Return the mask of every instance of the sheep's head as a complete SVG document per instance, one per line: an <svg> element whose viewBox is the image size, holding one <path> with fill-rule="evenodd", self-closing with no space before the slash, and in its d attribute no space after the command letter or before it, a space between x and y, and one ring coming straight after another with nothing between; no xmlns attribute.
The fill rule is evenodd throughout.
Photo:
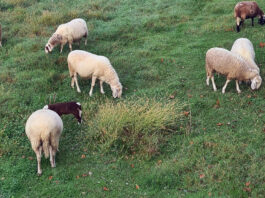
<svg viewBox="0 0 265 198"><path fill-rule="evenodd" d="M254 77L251 81L251 88L252 90L259 89L259 87L260 87L262 82L262 78L258 75Z"/></svg>
<svg viewBox="0 0 265 198"><path fill-rule="evenodd" d="M122 94L122 85L119 83L113 86L111 86L112 92L113 97L116 98L118 98L116 97L120 98Z"/></svg>
<svg viewBox="0 0 265 198"><path fill-rule="evenodd" d="M53 50L54 46L53 46L49 43L47 43L45 47L45 53L47 54L51 52Z"/></svg>
<svg viewBox="0 0 265 198"><path fill-rule="evenodd" d="M51 38L49 40L45 47L45 52L48 53L52 52L53 48L60 43L61 43L62 39L62 35L57 34L53 34Z"/></svg>
<svg viewBox="0 0 265 198"><path fill-rule="evenodd" d="M260 25L264 25L265 23L265 15L263 15L263 16L259 18L258 22Z"/></svg>

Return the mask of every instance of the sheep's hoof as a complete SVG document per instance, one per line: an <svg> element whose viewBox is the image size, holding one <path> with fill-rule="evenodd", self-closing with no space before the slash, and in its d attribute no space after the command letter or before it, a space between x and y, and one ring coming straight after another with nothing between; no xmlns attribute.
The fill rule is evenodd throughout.
<svg viewBox="0 0 265 198"><path fill-rule="evenodd" d="M77 90L78 93L81 93L81 90Z"/></svg>
<svg viewBox="0 0 265 198"><path fill-rule="evenodd" d="M238 93L239 94L242 92L239 90Z"/></svg>
<svg viewBox="0 0 265 198"><path fill-rule="evenodd" d="M105 94L104 90L103 92L102 90L101 94Z"/></svg>
<svg viewBox="0 0 265 198"><path fill-rule="evenodd" d="M42 172L36 174L39 176L43 175L42 174Z"/></svg>

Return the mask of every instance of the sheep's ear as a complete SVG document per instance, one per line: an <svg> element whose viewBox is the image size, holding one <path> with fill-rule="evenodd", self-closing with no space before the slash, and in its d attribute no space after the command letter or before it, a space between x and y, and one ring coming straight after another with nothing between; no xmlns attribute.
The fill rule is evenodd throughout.
<svg viewBox="0 0 265 198"><path fill-rule="evenodd" d="M62 40L62 35L57 34L57 36L56 34L57 38L59 41Z"/></svg>
<svg viewBox="0 0 265 198"><path fill-rule="evenodd" d="M253 79L251 84L251 88L252 90L256 89L256 85L257 85L256 79Z"/></svg>
<svg viewBox="0 0 265 198"><path fill-rule="evenodd" d="M118 97L118 92L116 88L114 88L113 91L113 97L116 98Z"/></svg>

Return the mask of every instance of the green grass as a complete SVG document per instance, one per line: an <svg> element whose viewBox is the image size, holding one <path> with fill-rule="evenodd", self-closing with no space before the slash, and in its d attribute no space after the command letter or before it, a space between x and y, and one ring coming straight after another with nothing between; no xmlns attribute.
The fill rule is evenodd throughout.
<svg viewBox="0 0 265 198"><path fill-rule="evenodd" d="M265 42L264 27L257 24L257 18L253 27L248 19L240 33L236 33L233 9L237 1L198 0L135 0L81 0L77 1L67 0L62 1L42 0L0 0L0 15L2 27L3 45L0 52L0 197L166 197L264 197L265 193L265 150L264 145L265 115L265 88L263 84L258 91L252 91L248 85L239 85L243 93L237 94L234 81L230 83L226 90L226 94L221 94L221 88L225 82L225 77L216 76L217 92L206 86L205 61L205 52L212 47L221 47L230 49L235 39L245 36L252 41L256 54L256 62L260 66L262 79L265 75L264 67L265 63L264 48L259 47L259 42ZM105 84L105 95L100 94L99 85L96 85L92 97L88 96L90 80L78 80L82 93L78 93L70 87L70 79L66 61L70 49L66 45L61 55L58 46L49 56L44 53L44 46L58 25L77 17L84 18L87 22L89 33L87 46L82 42L80 48L75 43L72 49L80 49L108 57L116 70L124 88L122 99L113 99L110 87ZM42 158L43 175L38 177L35 155L26 136L24 127L27 119L31 113L53 101L57 102L70 101L75 100L81 102L84 110L84 123L79 126L73 116L63 116L64 128L56 158L57 167L52 169L49 164L49 160ZM265 2L258 0L259 6L265 10Z"/></svg>

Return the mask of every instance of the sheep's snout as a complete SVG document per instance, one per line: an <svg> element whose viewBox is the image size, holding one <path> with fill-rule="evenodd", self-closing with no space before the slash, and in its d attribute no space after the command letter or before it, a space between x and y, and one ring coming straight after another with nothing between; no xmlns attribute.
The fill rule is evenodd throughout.
<svg viewBox="0 0 265 198"><path fill-rule="evenodd" d="M259 19L258 23L261 25L264 25L265 23L265 16L263 16Z"/></svg>
<svg viewBox="0 0 265 198"><path fill-rule="evenodd" d="M260 85L261 87L262 80L260 76L256 76L251 82L251 88L252 90L259 89Z"/></svg>
<svg viewBox="0 0 265 198"><path fill-rule="evenodd" d="M52 49L50 45L48 44L46 44L45 48L45 52L46 54L51 53Z"/></svg>

